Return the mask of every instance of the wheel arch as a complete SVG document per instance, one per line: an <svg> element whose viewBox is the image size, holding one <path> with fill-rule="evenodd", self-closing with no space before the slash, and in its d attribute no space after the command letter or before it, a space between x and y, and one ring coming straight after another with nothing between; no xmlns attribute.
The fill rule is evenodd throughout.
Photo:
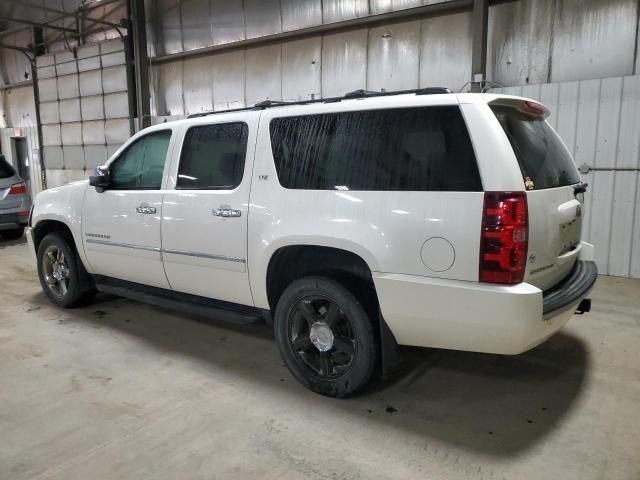
<svg viewBox="0 0 640 480"><path fill-rule="evenodd" d="M266 292L270 308L273 311L281 294L292 281L307 276L326 276L342 283L348 283L344 285L360 300L363 292L358 290L356 283L360 283L360 287L369 286L375 294L375 289L369 265L361 256L351 251L326 245L302 244L291 244L277 248L270 257L266 271ZM377 294L375 298L377 303Z"/></svg>
<svg viewBox="0 0 640 480"><path fill-rule="evenodd" d="M78 247L73 236L71 228L63 221L59 219L47 218L40 220L32 227L33 231L33 240L36 253L42 240L48 233L58 233L65 237L68 240L72 242L77 252Z"/></svg>
<svg viewBox="0 0 640 480"><path fill-rule="evenodd" d="M40 244L43 238L50 233L59 233L70 242L86 272L91 272L88 268L87 261L84 254L84 249L81 240L76 239L71 226L62 218L55 216L46 216L48 217L38 219L32 227L33 244L36 256Z"/></svg>

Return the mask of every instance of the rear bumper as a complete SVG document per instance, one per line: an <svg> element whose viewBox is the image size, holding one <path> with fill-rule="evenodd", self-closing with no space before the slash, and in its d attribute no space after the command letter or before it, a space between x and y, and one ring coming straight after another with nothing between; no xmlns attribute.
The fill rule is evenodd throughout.
<svg viewBox="0 0 640 480"><path fill-rule="evenodd" d="M19 216L17 212L11 213L0 214L0 230L7 230L14 229L27 226L28 218L27 216Z"/></svg>
<svg viewBox="0 0 640 480"><path fill-rule="evenodd" d="M595 262L589 261L578 260L569 275L553 287L543 293L543 314L544 318L548 318L553 317L567 310L575 311L574 305L582 300L592 289L597 279L598 272Z"/></svg>
<svg viewBox="0 0 640 480"><path fill-rule="evenodd" d="M566 324L594 285L597 272L592 262L580 261L569 276L552 289L543 293L539 288L526 283L510 286L504 286L473 282L456 281L398 274L374 274L374 280L383 316L399 344L417 346L502 354L519 354L542 343Z"/></svg>

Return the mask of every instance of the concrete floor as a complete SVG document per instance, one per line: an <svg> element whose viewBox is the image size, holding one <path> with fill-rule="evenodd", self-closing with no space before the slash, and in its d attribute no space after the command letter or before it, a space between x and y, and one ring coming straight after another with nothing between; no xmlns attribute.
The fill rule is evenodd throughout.
<svg viewBox="0 0 640 480"><path fill-rule="evenodd" d="M640 281L601 277L593 295L594 312L573 319L565 329L537 349L516 357L414 349L405 351L406 361L393 381L377 384L355 399L335 400L314 395L297 384L282 365L270 330L263 326L238 328L214 321L206 321L122 299L106 298L87 308L66 311L53 307L41 292L25 243L0 241L0 479L210 479L217 478L338 479L489 478L504 479L640 479Z"/></svg>

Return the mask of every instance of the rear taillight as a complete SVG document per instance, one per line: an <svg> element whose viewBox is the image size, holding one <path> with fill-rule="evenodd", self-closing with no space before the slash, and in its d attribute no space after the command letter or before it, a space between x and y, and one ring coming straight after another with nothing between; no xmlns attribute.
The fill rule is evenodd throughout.
<svg viewBox="0 0 640 480"><path fill-rule="evenodd" d="M528 241L528 222L527 201L526 192L485 192L481 237L479 279L482 282L505 284L515 284L523 281L526 264Z"/></svg>
<svg viewBox="0 0 640 480"><path fill-rule="evenodd" d="M22 183L13 184L10 188L9 193L9 195L22 194L26 194L26 185L23 181Z"/></svg>

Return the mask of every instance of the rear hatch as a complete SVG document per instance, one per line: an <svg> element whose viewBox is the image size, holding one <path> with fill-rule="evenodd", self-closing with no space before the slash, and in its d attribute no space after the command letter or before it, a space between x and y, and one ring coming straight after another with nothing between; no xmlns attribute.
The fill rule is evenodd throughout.
<svg viewBox="0 0 640 480"><path fill-rule="evenodd" d="M9 192L12 185L16 183L20 183L22 180L17 176L15 171L11 165L6 161L3 155L0 155L0 212L3 210L15 209L21 205L22 199L22 195L9 195Z"/></svg>
<svg viewBox="0 0 640 480"><path fill-rule="evenodd" d="M582 207L583 195L579 193L581 185L579 175L570 153L558 135L546 121L548 112L542 105L521 99L499 98L489 104L502 126L512 146L521 170L527 193L529 227L527 261L524 280L544 290L550 288L569 274L579 256L582 221Z"/></svg>

